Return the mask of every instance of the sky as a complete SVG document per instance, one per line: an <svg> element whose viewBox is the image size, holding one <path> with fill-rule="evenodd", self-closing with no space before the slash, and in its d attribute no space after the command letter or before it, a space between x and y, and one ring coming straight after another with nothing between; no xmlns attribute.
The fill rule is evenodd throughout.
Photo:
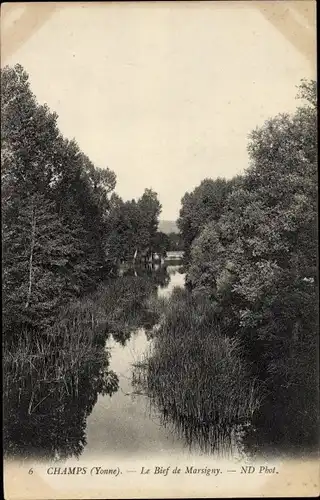
<svg viewBox="0 0 320 500"><path fill-rule="evenodd" d="M302 78L315 78L314 2L292 0L288 2L162 2L59 4L49 3L3 4L1 21L2 65L21 63L29 74L31 87L39 102L48 104L59 115L58 126L66 137L75 138L80 147L96 166L113 170L117 176L116 192L126 199L138 198L146 188L155 189L163 206L161 220L177 220L183 194L193 190L204 178L231 177L242 172L248 165L247 145L249 132L279 112L292 112L297 105L296 88Z"/></svg>

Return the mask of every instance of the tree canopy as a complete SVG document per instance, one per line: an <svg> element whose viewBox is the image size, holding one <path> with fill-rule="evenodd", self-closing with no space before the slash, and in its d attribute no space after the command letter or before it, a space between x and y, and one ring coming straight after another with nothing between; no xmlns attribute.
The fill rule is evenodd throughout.
<svg viewBox="0 0 320 500"><path fill-rule="evenodd" d="M190 246L190 256L187 268L187 282L194 293L204 293L216 303L224 329L228 335L240 337L243 341L250 359L255 361L259 373L273 377L273 383L286 384L292 388L297 387L309 394L316 374L317 304L317 137L316 82L303 82L299 89L298 98L305 100L292 115L281 114L271 119L251 133L248 147L250 163L246 171L236 182L225 198L218 193L216 203L204 204L204 194L210 185L210 191L214 197L214 184L206 180L191 195L185 194L179 222L186 247ZM196 207L201 216L194 220L189 214Z"/></svg>
<svg viewBox="0 0 320 500"><path fill-rule="evenodd" d="M205 179L190 193L187 192L182 199L182 205L177 223L184 246L185 257L185 261L189 262L191 245L194 240L200 233L206 224L212 221L217 221L223 212L228 194L230 193L236 180L229 180L218 178L215 180L209 179Z"/></svg>
<svg viewBox="0 0 320 500"><path fill-rule="evenodd" d="M1 71L2 159L3 280L5 300L4 314L7 331L17 331L17 325L47 327L53 319L59 307L68 300L96 287L98 282L108 276L121 259L132 258L136 251L142 254L150 254L163 245L160 234L156 234L161 206L156 193L147 188L138 200L124 201L113 192L116 186L116 174L107 167L96 167L81 150L75 140L64 139L58 127L56 114L50 111L46 104L39 104L31 90L28 75L20 64L13 67L6 67Z"/></svg>

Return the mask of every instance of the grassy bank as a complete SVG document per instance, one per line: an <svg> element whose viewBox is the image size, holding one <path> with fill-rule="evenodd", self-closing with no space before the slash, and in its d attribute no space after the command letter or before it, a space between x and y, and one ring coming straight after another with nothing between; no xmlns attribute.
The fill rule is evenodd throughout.
<svg viewBox="0 0 320 500"><path fill-rule="evenodd" d="M15 344L6 345L3 352L4 378L3 390L6 403L4 409L4 431L5 453L11 455L23 455L32 453L33 448L52 458L57 451L60 456L80 453L85 443L84 429L86 417L95 403L99 394L113 394L118 388L118 376L109 369L109 351L105 349L105 342L111 334L120 342L125 343L131 332L144 322L152 324L153 320L146 310L146 302L154 288L152 281L138 277L121 277L100 286L95 292L65 306L57 317L53 326L45 332L22 329ZM70 441L67 434L77 421L79 437Z"/></svg>
<svg viewBox="0 0 320 500"><path fill-rule="evenodd" d="M117 336L118 340L124 342L130 332L145 322L152 323L155 312L149 313L146 309L146 303L152 291L152 282L142 278L122 277L102 285L93 293L69 304L60 311L53 326L45 332L38 333L35 329L31 330L22 329L15 344L4 348L4 372L15 376L15 379L25 372L27 366L35 369L37 373L41 373L41 379L48 381L58 379L69 370L74 370L83 363L92 362L97 358L97 353L104 344L109 335Z"/></svg>
<svg viewBox="0 0 320 500"><path fill-rule="evenodd" d="M160 327L155 336L153 349L145 363L146 369L135 379L145 385L148 392L155 401L163 414L183 427L202 427L202 430L213 425L226 430L234 425L248 423L261 403L262 392L256 381L251 377L250 368L244 359L241 346L235 339L230 339L220 332L216 317L215 306L202 298L198 300L190 295L187 291L178 288L173 291L171 298L161 305L165 309Z"/></svg>

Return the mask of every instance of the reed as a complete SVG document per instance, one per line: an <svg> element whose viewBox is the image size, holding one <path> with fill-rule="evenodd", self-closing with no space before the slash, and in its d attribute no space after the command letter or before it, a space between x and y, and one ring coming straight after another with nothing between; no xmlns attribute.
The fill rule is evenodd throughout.
<svg viewBox="0 0 320 500"><path fill-rule="evenodd" d="M171 415L174 419L187 420L195 425L210 425L214 424L225 427L250 421L255 411L259 408L261 401L261 389L250 373L250 368L244 359L241 346L237 339L229 338L221 332L216 318L215 305L203 299L197 300L184 290L175 289L166 306L166 310L154 340L153 346L146 359L147 367L142 378L145 388L161 409L162 413Z"/></svg>
<svg viewBox="0 0 320 500"><path fill-rule="evenodd" d="M60 312L53 325L44 332L40 332L35 329L21 329L14 344L5 346L3 354L4 366L4 390L9 395L11 385L19 380L22 384L43 383L56 383L61 380L70 392L76 389L78 372L87 366L93 366L109 359L109 352L103 348L108 336L112 334L118 335L120 341L127 339L127 333L139 325L145 310L145 302L152 289L151 283L142 278L136 277L121 277L116 280L112 280L102 285L93 293L66 305Z"/></svg>

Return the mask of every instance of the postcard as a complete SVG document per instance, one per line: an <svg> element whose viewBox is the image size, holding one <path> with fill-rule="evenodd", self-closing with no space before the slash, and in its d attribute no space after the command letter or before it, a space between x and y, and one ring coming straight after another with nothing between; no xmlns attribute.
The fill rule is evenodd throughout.
<svg viewBox="0 0 320 500"><path fill-rule="evenodd" d="M3 3L1 10L1 110L3 323L3 419L5 495L6 500L278 497L315 496L319 494L318 387L317 134L316 40L315 1L229 1L97 2L41 2Z"/></svg>

